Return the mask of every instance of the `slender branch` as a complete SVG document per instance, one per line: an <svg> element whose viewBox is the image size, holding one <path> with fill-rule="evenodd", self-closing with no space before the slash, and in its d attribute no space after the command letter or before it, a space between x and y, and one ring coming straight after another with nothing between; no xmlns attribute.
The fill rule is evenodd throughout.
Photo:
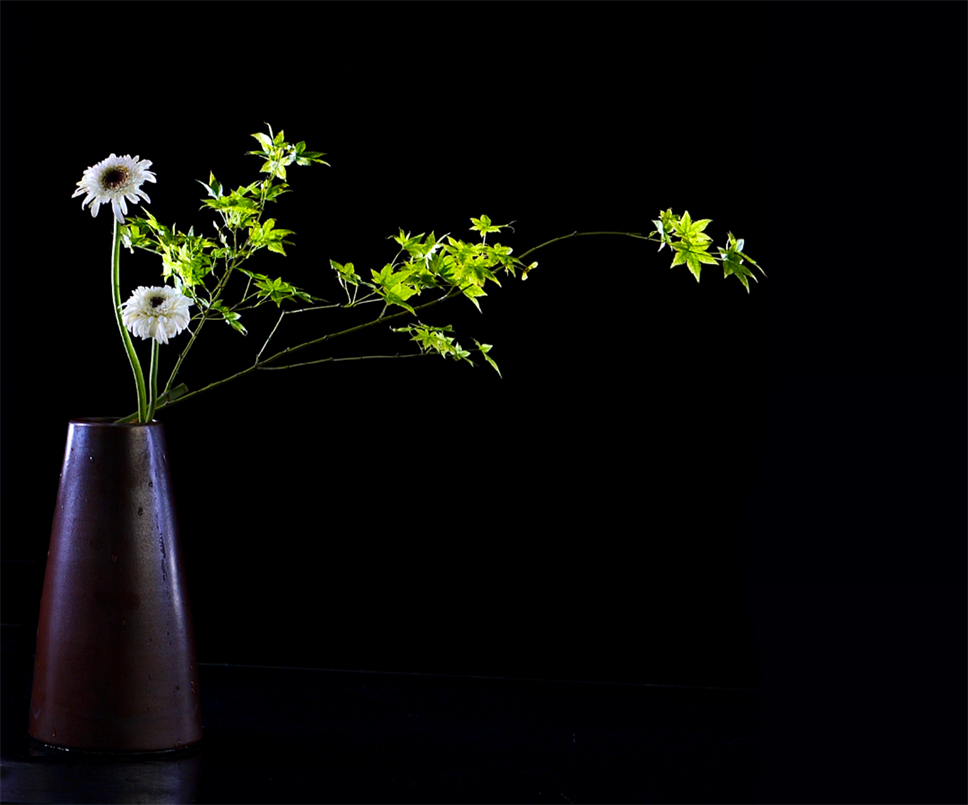
<svg viewBox="0 0 968 805"><path fill-rule="evenodd" d="M269 342L275 334L281 323L285 315L317 310L338 308L343 306L336 304L327 304L318 306L285 310L281 312L277 321L269 335L257 354L255 362L258 363Z"/></svg>
<svg viewBox="0 0 968 805"><path fill-rule="evenodd" d="M615 231L577 232L555 238L532 248L520 255L517 259L522 260L528 255L550 244L574 237L593 235L624 236L660 243L663 241L657 239L641 235L640 233L634 233Z"/></svg>
<svg viewBox="0 0 968 805"><path fill-rule="evenodd" d="M285 311L288 315L318 310L340 308L344 308L347 306L337 303L322 305L310 307L298 308Z"/></svg>
<svg viewBox="0 0 968 805"><path fill-rule="evenodd" d="M287 311L282 311L275 325L264 343L257 354L255 362L257 364L269 342L276 332Z"/></svg>
<svg viewBox="0 0 968 805"><path fill-rule="evenodd" d="M404 310L399 312L364 323L339 332L320 337L296 346L287 348L263 360L261 364L269 364L284 356L314 345L323 343L337 337L350 334L370 327L409 315L410 311ZM413 308L414 312L429 308L458 295L459 291L455 289L436 299Z"/></svg>
<svg viewBox="0 0 968 805"><path fill-rule="evenodd" d="M324 363L331 363L349 361L419 357L434 354L427 352L421 352L417 353L411 353L388 355L368 355L348 357L330 357L316 360L281 366L260 366L259 369L265 371L277 371L299 367L308 366Z"/></svg>
<svg viewBox="0 0 968 805"><path fill-rule="evenodd" d="M205 308L207 309L200 315L199 320L194 330L190 330L191 335L188 342L179 355L166 383L164 391L165 393L169 392L176 377L187 354L197 338L209 314L209 308Z"/></svg>

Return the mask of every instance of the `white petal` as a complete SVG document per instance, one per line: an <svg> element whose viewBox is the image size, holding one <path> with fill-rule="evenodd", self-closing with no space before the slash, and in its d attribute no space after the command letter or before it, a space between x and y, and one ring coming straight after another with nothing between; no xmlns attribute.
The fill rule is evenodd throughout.
<svg viewBox="0 0 968 805"><path fill-rule="evenodd" d="M149 161L140 162L138 156L133 159L128 155L120 157L113 153L109 157L87 168L83 173L81 181L76 182L78 189L72 193L72 198L86 194L86 198L82 201L82 210L93 201L92 215L96 216L100 204L111 204L114 215L118 222L124 223L124 216L128 214L125 198L136 204L140 203L139 197L150 203L148 196L139 190L143 182L150 181L156 184L156 179L146 168L153 163ZM112 189L101 184L107 172L116 169L127 170L127 178L121 187Z"/></svg>

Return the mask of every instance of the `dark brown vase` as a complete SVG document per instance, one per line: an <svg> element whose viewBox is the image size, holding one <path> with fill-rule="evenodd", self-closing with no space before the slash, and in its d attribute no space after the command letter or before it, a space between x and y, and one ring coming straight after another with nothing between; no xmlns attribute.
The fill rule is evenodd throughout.
<svg viewBox="0 0 968 805"><path fill-rule="evenodd" d="M71 420L56 503L40 611L28 734L42 743L62 748L108 752L144 752L177 750L197 742L203 737L195 644L162 423L116 425L112 419Z"/></svg>

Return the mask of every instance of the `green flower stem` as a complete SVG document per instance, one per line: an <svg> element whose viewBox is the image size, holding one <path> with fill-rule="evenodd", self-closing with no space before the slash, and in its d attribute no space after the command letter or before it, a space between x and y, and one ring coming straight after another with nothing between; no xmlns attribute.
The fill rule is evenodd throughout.
<svg viewBox="0 0 968 805"><path fill-rule="evenodd" d="M159 342L152 338L151 357L149 375L150 393L147 410L147 415L146 422L152 422L158 401L158 375L159 353Z"/></svg>
<svg viewBox="0 0 968 805"><path fill-rule="evenodd" d="M119 222L114 218L114 236L112 256L112 291L115 315L116 320L128 357L136 383L138 403L138 422L148 422L148 404L144 377L141 365L129 334L122 321L122 306L120 292L120 271L119 266L120 260L121 238Z"/></svg>

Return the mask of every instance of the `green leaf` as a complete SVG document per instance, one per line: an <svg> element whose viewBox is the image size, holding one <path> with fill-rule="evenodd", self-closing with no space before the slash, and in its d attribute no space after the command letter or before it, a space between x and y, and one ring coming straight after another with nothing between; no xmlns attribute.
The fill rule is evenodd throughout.
<svg viewBox="0 0 968 805"><path fill-rule="evenodd" d="M453 255L460 264L468 263L484 253L484 244L471 244L448 237L448 244L444 246L445 250Z"/></svg>
<svg viewBox="0 0 968 805"><path fill-rule="evenodd" d="M254 138L262 145L265 152L271 151L273 143L271 139L266 135L262 133L257 133L250 135Z"/></svg>
<svg viewBox="0 0 968 805"><path fill-rule="evenodd" d="M511 225L493 225L490 218L483 214L480 218L471 218L472 224L471 230L481 232L483 240L488 232L499 232L501 229L509 227Z"/></svg>
<svg viewBox="0 0 968 805"><path fill-rule="evenodd" d="M213 199L206 199L202 201L204 205L220 211L232 211L240 213L244 213L255 212L258 208L258 203L254 200L245 196L246 188L240 188L227 196L219 196Z"/></svg>
<svg viewBox="0 0 968 805"><path fill-rule="evenodd" d="M432 327L419 323L399 328L393 328L393 332L405 332L411 334L411 340L419 344L422 352L436 352L444 357L450 357L455 360L465 360L473 365L469 358L470 352L462 348L453 338L445 334L453 331L450 325L439 327Z"/></svg>
<svg viewBox="0 0 968 805"><path fill-rule="evenodd" d="M222 195L222 185L215 179L214 174L210 172L210 177L208 183L197 180L205 188L207 193L213 198L219 199Z"/></svg>
<svg viewBox="0 0 968 805"><path fill-rule="evenodd" d="M487 296L486 292L479 286L475 284L472 284L462 289L463 295L472 301L479 311L482 312L479 304L477 300L477 297Z"/></svg>
<svg viewBox="0 0 968 805"><path fill-rule="evenodd" d="M161 394L158 399L158 403L171 402L178 399L188 393L189 389L186 383L182 383L171 389L167 394Z"/></svg>
<svg viewBox="0 0 968 805"><path fill-rule="evenodd" d="M291 230L275 228L275 219L270 218L261 224L257 222L249 228L249 241L254 250L265 247L271 251L285 255L283 244L293 245L285 237L290 234L296 234Z"/></svg>
<svg viewBox="0 0 968 805"><path fill-rule="evenodd" d="M258 294L260 298L268 299L281 308L282 302L297 298L310 303L313 299L310 295L278 277L273 280L265 277L256 280L256 285L259 290Z"/></svg>
<svg viewBox="0 0 968 805"><path fill-rule="evenodd" d="M483 344L475 339L474 340L486 362L498 373L499 377L503 378L498 366L488 353L492 349L492 345L487 344Z"/></svg>
<svg viewBox="0 0 968 805"><path fill-rule="evenodd" d="M349 263L342 265L331 259L330 262L331 267L338 273L341 282L350 284L356 286L360 284L360 276L355 272L354 263Z"/></svg>
<svg viewBox="0 0 968 805"><path fill-rule="evenodd" d="M486 247L486 253L491 261L499 264L509 273L514 276L515 272L516 258L511 256L512 248L504 246L499 243L495 243ZM499 285L501 284L495 277L494 281Z"/></svg>
<svg viewBox="0 0 968 805"><path fill-rule="evenodd" d="M656 225L657 229L656 231L650 233L650 236L658 234L661 241L658 251L661 252L668 244L671 248L672 242L669 232L670 231L663 222L662 220L653 220L652 222Z"/></svg>
<svg viewBox="0 0 968 805"><path fill-rule="evenodd" d="M410 271L404 270L395 272L392 265L387 264L379 272L371 269L371 274L374 282L371 286L384 299L387 304L394 304L402 307L412 313L416 311L405 301L418 292L408 281L411 275Z"/></svg>
<svg viewBox="0 0 968 805"><path fill-rule="evenodd" d="M393 238L401 245L402 249L408 253L412 260L423 260L427 265L430 259L437 251L442 244L437 240L433 231L424 237L423 233L417 236L404 235L403 231L400 229L400 235Z"/></svg>
<svg viewBox="0 0 968 805"><path fill-rule="evenodd" d="M230 309L221 300L217 300L210 305L210 309L219 314L220 317L232 328L243 335L247 335L247 330L239 320L241 315Z"/></svg>
<svg viewBox="0 0 968 805"><path fill-rule="evenodd" d="M702 264L717 264L717 259L708 253L711 238L703 231L712 219L692 220L687 210L681 219L677 219L670 211L660 212L660 220L655 222L664 233L673 232L681 238L677 241L668 241L675 253L670 267L685 264L699 282Z"/></svg>
<svg viewBox="0 0 968 805"><path fill-rule="evenodd" d="M737 241L732 233L728 233L728 248L718 247L724 271L724 278L732 275L736 276L749 293L750 289L748 282L748 277L758 282L755 275L748 266L744 265L744 259L758 269L765 277L765 272L752 260L741 251L745 244L743 238Z"/></svg>
<svg viewBox="0 0 968 805"><path fill-rule="evenodd" d="M680 235L683 239L688 239L698 242L711 240L709 236L703 233L704 228L711 222L711 219L704 219L697 221L692 221L687 210L678 225L675 228L676 233Z"/></svg>
<svg viewBox="0 0 968 805"><path fill-rule="evenodd" d="M271 185L266 192L266 201L275 201L277 197L285 193L291 192L288 188L289 186L283 182Z"/></svg>
<svg viewBox="0 0 968 805"><path fill-rule="evenodd" d="M686 264L698 282L700 277L701 264L717 264L717 259L707 253L708 244L694 244L682 241L671 244L676 251L674 259L670 267L682 264Z"/></svg>

